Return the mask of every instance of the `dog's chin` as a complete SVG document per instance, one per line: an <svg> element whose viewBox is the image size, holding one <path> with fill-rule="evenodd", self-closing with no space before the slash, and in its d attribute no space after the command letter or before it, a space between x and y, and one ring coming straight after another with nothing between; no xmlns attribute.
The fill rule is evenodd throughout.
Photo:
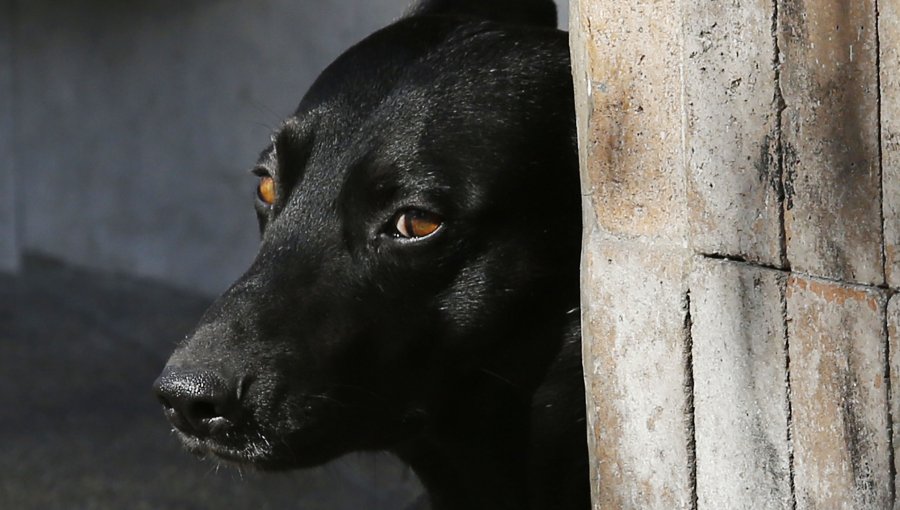
<svg viewBox="0 0 900 510"><path fill-rule="evenodd" d="M267 465L271 463L274 456L270 444L264 439L257 441L232 442L225 444L210 438L198 438L177 432L184 448L191 453L199 458L212 460L241 467L249 467L263 469Z"/></svg>
<svg viewBox="0 0 900 510"><path fill-rule="evenodd" d="M282 438L272 441L261 433L256 434L254 439L247 438L225 442L211 438L198 438L176 431L185 449L199 458L245 469L254 469L262 471L279 471L317 466L325 463L340 455L307 448L302 448L290 444Z"/></svg>

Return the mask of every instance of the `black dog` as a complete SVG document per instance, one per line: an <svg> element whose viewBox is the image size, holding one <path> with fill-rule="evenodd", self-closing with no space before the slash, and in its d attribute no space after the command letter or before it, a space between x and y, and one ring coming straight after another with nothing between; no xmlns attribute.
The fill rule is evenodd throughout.
<svg viewBox="0 0 900 510"><path fill-rule="evenodd" d="M256 205L263 236L259 253L249 271L208 310L195 333L176 350L156 384L156 391L185 446L196 453L265 469L285 469L317 465L353 450L389 450L409 464L424 482L435 509L586 509L590 506L585 417L578 320L581 219L572 89L566 33L556 30L556 8L551 0L424 0L408 16L353 47L326 69L259 159L254 172L260 177Z"/></svg>

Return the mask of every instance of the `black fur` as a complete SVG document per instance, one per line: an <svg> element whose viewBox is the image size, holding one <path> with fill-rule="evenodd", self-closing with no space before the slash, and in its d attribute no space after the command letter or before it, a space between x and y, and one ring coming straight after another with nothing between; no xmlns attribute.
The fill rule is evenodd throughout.
<svg viewBox="0 0 900 510"><path fill-rule="evenodd" d="M534 25L549 28L557 28L557 14L556 7L553 1L541 0L423 0L412 10L412 14L433 16L444 15L458 17L469 17L481 20L512 24Z"/></svg>
<svg viewBox="0 0 900 510"><path fill-rule="evenodd" d="M571 81L566 34L555 29L555 6L549 1L430 0L413 9L412 14L353 47L326 69L259 159L255 173L275 177L277 198L273 206L256 199L263 241L253 266L208 310L194 334L178 347L155 387L184 444L194 452L267 469L285 469L316 465L355 450L390 450L410 464L425 484L435 509L586 509L590 507L578 313L579 295L580 205ZM407 240L395 227L403 213L427 217L441 225L431 234Z"/></svg>

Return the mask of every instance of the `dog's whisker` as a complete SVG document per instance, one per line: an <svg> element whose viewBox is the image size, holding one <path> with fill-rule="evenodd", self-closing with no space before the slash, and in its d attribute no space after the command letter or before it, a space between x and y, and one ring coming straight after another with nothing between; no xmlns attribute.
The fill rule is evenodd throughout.
<svg viewBox="0 0 900 510"><path fill-rule="evenodd" d="M338 405L346 407L347 404L333 397L323 394L309 394L305 397L312 398L322 400L334 403Z"/></svg>
<svg viewBox="0 0 900 510"><path fill-rule="evenodd" d="M250 124L260 127L264 128L269 131L271 131L274 129L271 125L261 122L253 122Z"/></svg>
<svg viewBox="0 0 900 510"><path fill-rule="evenodd" d="M218 462L214 462L209 465L209 467L206 471L206 477L213 476L218 476L219 470L221 466L222 465Z"/></svg>
<svg viewBox="0 0 900 510"><path fill-rule="evenodd" d="M288 452L291 459L295 460L299 458L298 456L290 444L289 444L285 438L278 438L279 444L280 444L286 448Z"/></svg>
<svg viewBox="0 0 900 510"><path fill-rule="evenodd" d="M483 367L478 370L500 381L513 388L519 389L518 386L508 379L486 368Z"/></svg>
<svg viewBox="0 0 900 510"><path fill-rule="evenodd" d="M251 100L249 104L260 113L264 113L270 116L274 119L276 123L280 123L282 120L282 116L278 114L271 108L263 103ZM258 124L262 125L272 131L276 129L272 126L268 125L264 123L258 122Z"/></svg>

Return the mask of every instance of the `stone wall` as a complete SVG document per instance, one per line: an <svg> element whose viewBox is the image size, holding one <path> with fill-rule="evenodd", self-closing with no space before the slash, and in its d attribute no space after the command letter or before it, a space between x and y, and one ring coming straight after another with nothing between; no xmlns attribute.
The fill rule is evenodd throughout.
<svg viewBox="0 0 900 510"><path fill-rule="evenodd" d="M897 508L893 417L900 412L890 388L900 386L898 289L900 278L900 4L895 1L853 1L747 0L720 2L578 0L571 3L571 33L584 198L583 321L595 509Z"/></svg>

